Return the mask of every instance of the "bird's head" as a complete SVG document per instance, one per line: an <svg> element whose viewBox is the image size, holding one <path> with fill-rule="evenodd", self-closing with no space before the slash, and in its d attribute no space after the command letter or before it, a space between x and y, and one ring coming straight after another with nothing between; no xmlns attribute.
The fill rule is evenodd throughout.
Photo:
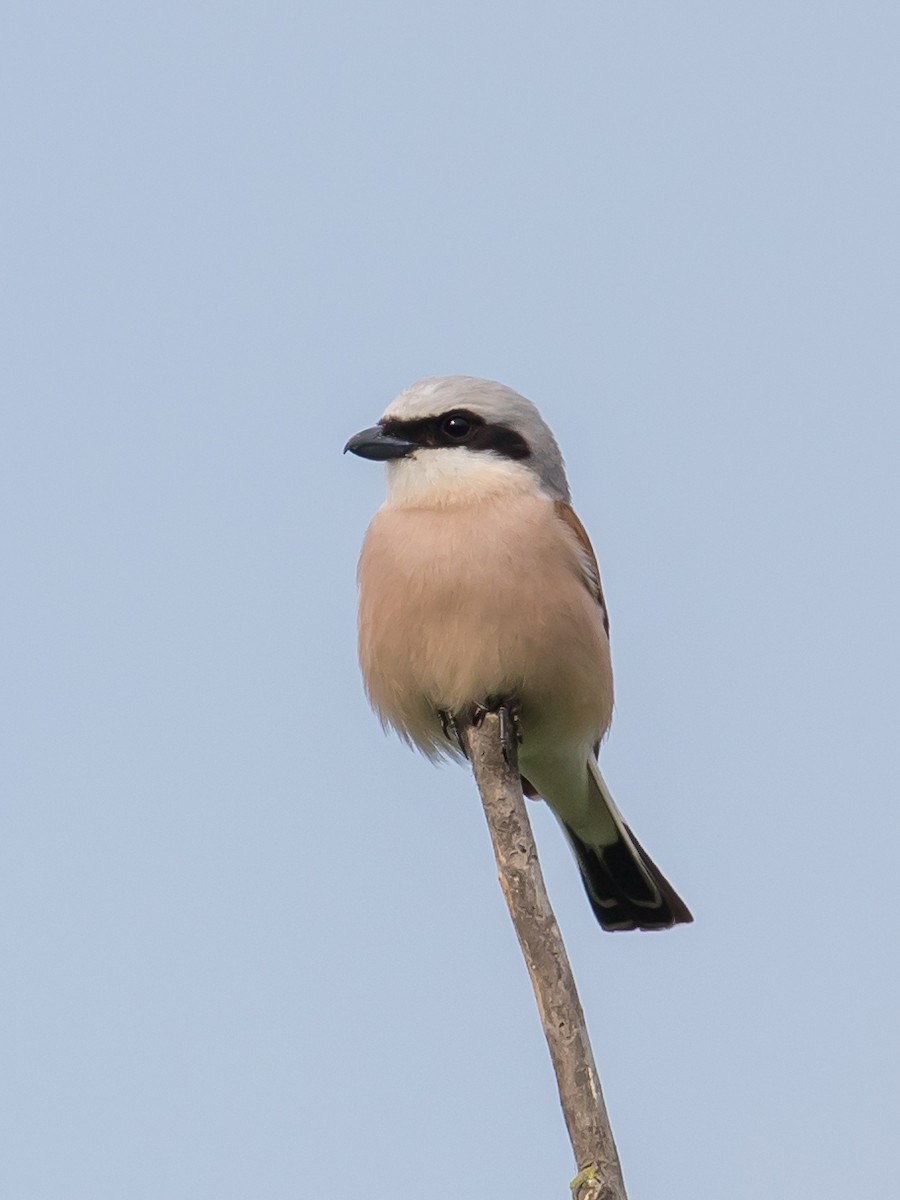
<svg viewBox="0 0 900 1200"><path fill-rule="evenodd" d="M345 449L362 457L388 463L388 503L413 507L472 502L504 491L541 490L554 500L570 500L562 456L553 435L533 403L501 383L465 376L426 378L402 392L389 406L377 425L350 438Z"/></svg>

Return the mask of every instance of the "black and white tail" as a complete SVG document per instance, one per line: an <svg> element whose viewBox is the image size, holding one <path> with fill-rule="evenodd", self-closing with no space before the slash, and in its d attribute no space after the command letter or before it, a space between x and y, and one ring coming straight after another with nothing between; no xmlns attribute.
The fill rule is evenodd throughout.
<svg viewBox="0 0 900 1200"><path fill-rule="evenodd" d="M592 910L603 929L608 931L666 929L680 923L690 923L694 919L687 907L641 846L621 817L596 764L592 761L590 765L592 781L613 819L617 836L612 842L598 846L589 845L564 822L563 826L575 854Z"/></svg>

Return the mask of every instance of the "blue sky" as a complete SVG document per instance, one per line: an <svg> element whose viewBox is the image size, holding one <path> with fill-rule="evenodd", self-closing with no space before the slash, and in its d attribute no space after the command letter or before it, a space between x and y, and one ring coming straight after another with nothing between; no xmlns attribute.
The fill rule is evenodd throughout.
<svg viewBox="0 0 900 1200"><path fill-rule="evenodd" d="M576 505L595 542L611 614L618 710L603 765L621 808L696 913L696 925L661 936L604 936L593 922L567 851L545 810L532 808L545 871L580 985L631 1199L828 1200L893 1193L898 1097L897 675L898 221L896 6L885 4L431 4L8 4L0 44L3 421L0 442L4 561L0 877L1 1194L21 1200L284 1200L362 1187L375 1200L429 1197L565 1196L572 1166L534 1004L497 884L477 797L463 770L434 769L382 735L362 696L354 652L355 558L382 490L379 469L340 455L344 441L420 375L464 372L503 380L538 402L565 451Z"/></svg>

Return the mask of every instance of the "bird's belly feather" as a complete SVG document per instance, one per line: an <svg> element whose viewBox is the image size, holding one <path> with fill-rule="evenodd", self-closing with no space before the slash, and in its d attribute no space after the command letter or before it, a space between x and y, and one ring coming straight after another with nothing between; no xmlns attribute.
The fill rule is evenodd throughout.
<svg viewBox="0 0 900 1200"><path fill-rule="evenodd" d="M550 754L558 743L592 745L607 729L612 711L612 674L601 610L583 582L578 556L549 502L529 497L499 503L436 511L383 508L367 533L360 564L360 656L367 692L381 718L430 756L445 749L436 712L441 708L460 714L488 699L515 698L520 704L525 756Z"/></svg>

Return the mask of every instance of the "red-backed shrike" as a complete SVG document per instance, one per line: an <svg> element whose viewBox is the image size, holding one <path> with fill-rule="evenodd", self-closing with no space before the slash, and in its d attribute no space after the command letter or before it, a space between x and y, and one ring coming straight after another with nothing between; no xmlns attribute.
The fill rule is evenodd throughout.
<svg viewBox="0 0 900 1200"><path fill-rule="evenodd" d="M573 848L594 914L606 930L661 929L692 920L689 910L634 837L614 803L596 762L599 746L611 723L613 692L607 614L596 559L586 533L572 507L562 456L552 433L533 404L504 385L475 378L457 376L426 379L407 389L390 405L378 425L351 438L344 449L387 464L388 497L367 531L359 566L359 654L367 694L380 719L430 758L461 756L452 726L470 719L479 708L513 705L520 732L519 764L526 795L543 797L557 816Z"/></svg>

